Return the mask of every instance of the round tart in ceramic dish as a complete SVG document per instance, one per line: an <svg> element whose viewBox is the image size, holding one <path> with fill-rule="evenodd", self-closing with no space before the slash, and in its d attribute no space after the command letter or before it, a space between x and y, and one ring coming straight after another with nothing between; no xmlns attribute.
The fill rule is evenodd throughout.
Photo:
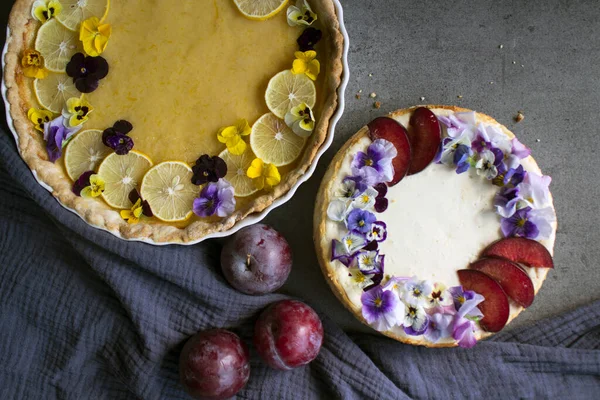
<svg viewBox="0 0 600 400"><path fill-rule="evenodd" d="M159 244L174 243L195 243L206 238L227 235L247 224L257 222L272 208L283 203L312 172L316 162L330 142L329 135L343 109L343 91L347 78L345 63L347 43L338 0L264 0L182 1L178 2L133 0L124 1L16 0L10 17L8 37L3 59L4 70L3 89L9 121L22 156L38 180L65 206L93 225L123 238Z"/></svg>
<svg viewBox="0 0 600 400"><path fill-rule="evenodd" d="M325 277L337 297L361 321L388 336L406 343L431 347L472 347L479 340L499 331L525 308L530 306L553 264L552 256L557 224L549 185L552 178L543 174L527 148L505 127L487 115L458 107L429 105L400 110L372 121L349 140L336 155L324 176L317 199L314 221L316 251Z"/></svg>

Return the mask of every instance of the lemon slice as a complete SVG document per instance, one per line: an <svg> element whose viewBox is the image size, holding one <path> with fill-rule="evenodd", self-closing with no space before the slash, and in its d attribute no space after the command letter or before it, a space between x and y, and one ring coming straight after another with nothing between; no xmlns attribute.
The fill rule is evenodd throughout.
<svg viewBox="0 0 600 400"><path fill-rule="evenodd" d="M42 107L56 114L60 114L68 99L75 97L80 97L80 93L73 84L73 79L65 74L50 73L47 78L34 80L34 90L37 100Z"/></svg>
<svg viewBox="0 0 600 400"><path fill-rule="evenodd" d="M63 7L62 11L56 17L64 26L73 31L78 31L80 22L92 17L96 17L103 21L106 17L108 13L110 4L110 0L60 0Z"/></svg>
<svg viewBox="0 0 600 400"><path fill-rule="evenodd" d="M278 167L290 164L298 158L302 151L306 139L297 135L287 126L285 122L271 113L267 113L261 117L255 123L252 128L252 133L250 137L250 146L257 157L261 159L266 163L271 163Z"/></svg>
<svg viewBox="0 0 600 400"><path fill-rule="evenodd" d="M151 168L153 164L149 157L137 151L132 151L125 155L119 155L115 153L110 154L103 160L98 169L98 174L105 182L105 190L102 194L103 198L111 207L121 209L129 208L132 206L128 197L130 192L135 188L139 188L142 179L147 171Z"/></svg>
<svg viewBox="0 0 600 400"><path fill-rule="evenodd" d="M72 180L77 180L81 174L87 171L95 171L100 163L112 150L102 143L102 131L98 130L86 130L75 135L69 142L66 148L64 158L66 172Z"/></svg>
<svg viewBox="0 0 600 400"><path fill-rule="evenodd" d="M193 174L192 169L185 163L178 161L169 161L158 164L147 172L143 179L140 193L143 199L148 201L154 215L161 220L168 222L182 221L187 219L192 215L193 201L198 195L200 188L191 182Z"/></svg>
<svg viewBox="0 0 600 400"><path fill-rule="evenodd" d="M79 42L78 35L71 31L61 24L56 19L53 19L43 24L38 31L35 45L35 49L41 53L45 60L45 66L49 71L56 72L60 72L64 73L67 65L71 58L78 50Z"/></svg>
<svg viewBox="0 0 600 400"><path fill-rule="evenodd" d="M260 21L268 19L279 13L285 7L289 0L233 0L239 10L246 18Z"/></svg>
<svg viewBox="0 0 600 400"><path fill-rule="evenodd" d="M290 70L286 70L279 73L272 78L269 83L266 92L265 99L269 110L279 118L284 118L287 112L292 108L302 103L306 103L310 108L314 107L316 100L316 89L312 80L303 74L293 74Z"/></svg>
<svg viewBox="0 0 600 400"><path fill-rule="evenodd" d="M247 148L245 152L241 155L234 155L225 150L219 154L219 157L224 160L227 165L227 174L225 178L233 186L236 197L246 197L258 191L255 186L252 179L248 177L246 173L252 162L256 157L251 149Z"/></svg>

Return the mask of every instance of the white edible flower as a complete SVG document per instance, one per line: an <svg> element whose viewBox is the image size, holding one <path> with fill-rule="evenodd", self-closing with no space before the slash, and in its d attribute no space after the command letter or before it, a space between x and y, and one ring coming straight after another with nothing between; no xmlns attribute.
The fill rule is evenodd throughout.
<svg viewBox="0 0 600 400"><path fill-rule="evenodd" d="M377 191L371 187L369 187L361 194L356 197L352 202L352 206L356 208L365 209L371 207L375 205L376 198L378 195Z"/></svg>
<svg viewBox="0 0 600 400"><path fill-rule="evenodd" d="M407 304L415 306L422 307L428 304L428 299L432 292L433 288L432 283L426 280L419 280L417 277L413 277L405 283L404 288L404 294L403 299Z"/></svg>
<svg viewBox="0 0 600 400"><path fill-rule="evenodd" d="M292 26L303 25L307 26L312 25L313 22L317 20L317 14L313 12L310 6L306 0L298 0L295 6L290 6L287 11L287 20L289 25Z"/></svg>

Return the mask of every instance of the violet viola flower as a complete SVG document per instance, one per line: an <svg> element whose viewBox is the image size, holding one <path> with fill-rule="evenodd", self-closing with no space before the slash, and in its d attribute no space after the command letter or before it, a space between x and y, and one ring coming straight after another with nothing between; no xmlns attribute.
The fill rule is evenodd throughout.
<svg viewBox="0 0 600 400"><path fill-rule="evenodd" d="M505 237L523 237L533 239L537 237L539 233L537 226L530 220L530 215L531 207L526 207L516 211L511 217L501 219L501 229Z"/></svg>
<svg viewBox="0 0 600 400"><path fill-rule="evenodd" d="M119 120L114 123L113 127L103 130L102 139L104 145L111 148L119 155L127 155L133 148L134 144L133 140L128 135L133 129L133 125L129 122L125 120Z"/></svg>
<svg viewBox="0 0 600 400"><path fill-rule="evenodd" d="M407 304L422 307L428 304L428 299L431 294L433 290L433 285L430 281L426 280L420 280L415 276L410 279L405 283L404 288L405 289L403 299Z"/></svg>
<svg viewBox="0 0 600 400"><path fill-rule="evenodd" d="M470 144L474 136L473 128L475 127L476 121L476 116L475 112L458 112L460 113L455 113L447 117L442 116L438 116L438 119L445 125L446 125L448 136L453 139L461 137L465 137Z"/></svg>
<svg viewBox="0 0 600 400"><path fill-rule="evenodd" d="M556 221L556 216L554 211L551 206L545 208L532 210L529 214L529 219L538 229L538 235L535 239L540 240L549 239L553 232L552 223Z"/></svg>
<svg viewBox="0 0 600 400"><path fill-rule="evenodd" d="M223 178L216 183L210 183L205 186L200 193L199 197L194 200L193 205L193 212L200 217L208 217L214 215L221 217L225 217L231 214L235 209L236 201L234 195L234 189L230 183Z"/></svg>
<svg viewBox="0 0 600 400"><path fill-rule="evenodd" d="M490 181L498 175L498 166L502 160L502 156L498 157L498 155L493 151L489 149L483 149L479 154L479 159L474 167L477 169L477 174L484 177Z"/></svg>
<svg viewBox="0 0 600 400"><path fill-rule="evenodd" d="M363 193L368 187L373 186L379 182L379 177L377 172L374 168L368 167L363 168L352 168L352 176L349 176L344 179L344 183L351 181L354 182L354 195L355 197Z"/></svg>
<svg viewBox="0 0 600 400"><path fill-rule="evenodd" d="M470 168L473 152L470 145L470 141L464 136L456 138L447 137L442 140L440 147L434 161L445 165L456 166L456 173L459 174L465 172Z"/></svg>
<svg viewBox="0 0 600 400"><path fill-rule="evenodd" d="M65 117L60 116L44 125L44 133L43 137L46 142L46 148L50 161L54 163L57 160L62 156L62 149L69 139L82 128L82 126L70 127L69 128L65 127Z"/></svg>
<svg viewBox="0 0 600 400"><path fill-rule="evenodd" d="M456 286L448 289L448 290L452 296L455 310L463 317L474 320L480 319L484 316L477 307L484 299L482 296L472 291L464 291L462 286Z"/></svg>
<svg viewBox="0 0 600 400"><path fill-rule="evenodd" d="M459 347L466 348L470 348L474 347L477 342L475 335L475 323L469 319L463 318L455 318L452 324L452 336L457 342Z"/></svg>
<svg viewBox="0 0 600 400"><path fill-rule="evenodd" d="M332 252L331 261L338 260L343 264L348 267L352 264L359 250L368 244L364 236L355 232L350 232L345 236L343 237L341 241L334 239L332 241Z"/></svg>
<svg viewBox="0 0 600 400"><path fill-rule="evenodd" d="M521 199L519 195L519 187L511 187L505 186L497 193L494 199L494 205L498 214L504 218L509 218L515 213L516 209L518 203Z"/></svg>
<svg viewBox="0 0 600 400"><path fill-rule="evenodd" d="M416 305L411 305L407 304L405 307L405 312L403 324L404 326L404 332L409 335L415 336L425 334L428 328L429 322L429 317L425 311L423 307Z"/></svg>
<svg viewBox="0 0 600 400"><path fill-rule="evenodd" d="M392 160L396 157L397 151L394 145L389 141L382 139L377 139L369 145L366 152L359 151L355 156L351 166L353 170L358 169L372 169L376 171L377 181L380 182L388 182L393 179L394 171L392 164Z"/></svg>
<svg viewBox="0 0 600 400"><path fill-rule="evenodd" d="M75 181L72 187L72 191L75 195L80 196L82 191L85 187L90 186L90 177L96 173L93 171L87 171L83 173L82 173L79 178Z"/></svg>
<svg viewBox="0 0 600 400"><path fill-rule="evenodd" d="M429 319L429 323L428 328L424 335L427 340L433 343L437 343L440 339L447 338L452 336L452 323L456 312L453 307L435 307L429 310L428 309Z"/></svg>
<svg viewBox="0 0 600 400"><path fill-rule="evenodd" d="M363 274L367 274L372 275L382 274L384 270L384 255L379 255L377 251L366 251L362 252L359 252L357 256L358 268Z"/></svg>
<svg viewBox="0 0 600 400"><path fill-rule="evenodd" d="M348 214L347 219L347 226L350 231L358 232L362 234L367 234L371 230L371 226L376 220L375 215L368 211L360 209L354 209Z"/></svg>
<svg viewBox="0 0 600 400"><path fill-rule="evenodd" d="M365 292L361 296L362 310L362 314L366 321L374 328L379 331L386 331L397 325L401 324L405 311L404 305L393 291L384 291L379 285Z"/></svg>
<svg viewBox="0 0 600 400"><path fill-rule="evenodd" d="M532 172L528 172L523 181L519 186L520 197L525 203L533 208L539 209L548 206L550 201L550 197L549 186L551 182L551 176L541 176Z"/></svg>
<svg viewBox="0 0 600 400"><path fill-rule="evenodd" d="M511 144L511 154L516 155L519 159L523 159L527 157L531 154L531 150L523 144L516 138L516 137L512 139Z"/></svg>
<svg viewBox="0 0 600 400"><path fill-rule="evenodd" d="M382 242L386 240L387 236L387 225L382 221L377 221L372 223L371 228L366 235L366 239L371 242Z"/></svg>
<svg viewBox="0 0 600 400"><path fill-rule="evenodd" d="M498 127L491 125L486 125L480 124L477 129L477 133L472 143L472 148L477 152L481 152L486 149L491 150L489 149L496 148L504 153L510 153L512 149L512 145L510 139Z"/></svg>

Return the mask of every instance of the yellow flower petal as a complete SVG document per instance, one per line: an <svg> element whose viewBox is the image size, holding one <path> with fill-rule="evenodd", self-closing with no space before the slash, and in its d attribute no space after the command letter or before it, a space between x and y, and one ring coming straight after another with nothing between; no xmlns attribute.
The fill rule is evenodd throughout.
<svg viewBox="0 0 600 400"><path fill-rule="evenodd" d="M229 152L234 155L242 155L245 151L247 147L247 145L245 141L239 136L238 135L235 139L228 141L226 145Z"/></svg>
<svg viewBox="0 0 600 400"><path fill-rule="evenodd" d="M103 53L107 46L110 37L112 33L112 27L108 24L104 24L100 25L100 20L96 17L91 17L81 23L79 40L83 43L84 50L89 56L96 57Z"/></svg>
<svg viewBox="0 0 600 400"><path fill-rule="evenodd" d="M266 171L265 176L266 184L272 187L275 186L280 183L281 179L281 177L277 167L272 164L267 164L266 167Z"/></svg>
<svg viewBox="0 0 600 400"><path fill-rule="evenodd" d="M238 120L237 125L236 127L238 132L237 133L242 136L247 136L251 134L251 128L247 120L245 119L242 119Z"/></svg>
<svg viewBox="0 0 600 400"><path fill-rule="evenodd" d="M247 176L252 179L257 178L262 176L264 163L261 159L257 158L253 160L250 166L247 171Z"/></svg>
<svg viewBox="0 0 600 400"><path fill-rule="evenodd" d="M237 128L234 126L228 126L230 127L221 128L218 133L217 136L218 136L218 140L222 143L226 143L228 139L233 138L237 136Z"/></svg>
<svg viewBox="0 0 600 400"><path fill-rule="evenodd" d="M306 62L305 61L300 59L297 59L293 61L292 72L294 74L304 74L307 70L308 66Z"/></svg>
<svg viewBox="0 0 600 400"><path fill-rule="evenodd" d="M308 77L314 81L318 79L317 78L320 72L320 64L318 60L312 60L308 65L308 67L305 73Z"/></svg>
<svg viewBox="0 0 600 400"><path fill-rule="evenodd" d="M81 194L80 192L81 197L88 198L90 198L95 197L91 186L87 186L82 189Z"/></svg>
<svg viewBox="0 0 600 400"><path fill-rule="evenodd" d="M52 112L45 110L43 110L32 108L28 110L28 119L33 123L36 130L43 132L44 130L44 123L48 123L52 120L54 116Z"/></svg>
<svg viewBox="0 0 600 400"><path fill-rule="evenodd" d="M133 211L133 215L137 218L139 219L141 216L143 212L143 208L140 206Z"/></svg>

